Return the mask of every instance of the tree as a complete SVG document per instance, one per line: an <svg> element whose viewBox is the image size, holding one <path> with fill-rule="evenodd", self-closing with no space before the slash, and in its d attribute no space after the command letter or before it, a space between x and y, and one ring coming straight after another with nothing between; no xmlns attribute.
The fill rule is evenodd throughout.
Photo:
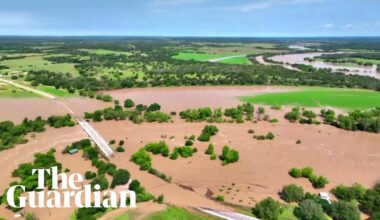
<svg viewBox="0 0 380 220"><path fill-rule="evenodd" d="M308 199L306 199L301 202L299 206L300 207L295 210L295 215L301 220L323 220L325 219L325 215L321 205L317 203L312 200Z"/></svg>
<svg viewBox="0 0 380 220"><path fill-rule="evenodd" d="M237 162L239 159L239 152L230 148L230 147L226 145L226 146L223 147L222 154L220 157L220 158L223 162L223 165L228 165L226 164Z"/></svg>
<svg viewBox="0 0 380 220"><path fill-rule="evenodd" d="M213 125L206 125L203 130L202 133L207 133L211 135L212 136L216 135L218 131L219 131L217 127Z"/></svg>
<svg viewBox="0 0 380 220"><path fill-rule="evenodd" d="M295 178L299 178L302 177L302 173L301 169L296 168L293 168L289 171L289 175Z"/></svg>
<svg viewBox="0 0 380 220"><path fill-rule="evenodd" d="M283 210L280 203L276 201L269 197L257 203L253 209L253 214L257 217L261 219L270 220L278 220L279 217Z"/></svg>
<svg viewBox="0 0 380 220"><path fill-rule="evenodd" d="M275 136L272 132L270 132L266 135L266 139L271 140L272 140L276 137Z"/></svg>
<svg viewBox="0 0 380 220"><path fill-rule="evenodd" d="M366 192L366 190L362 185L358 184L355 184L351 186L346 186L340 185L332 189L331 191L334 195L337 198L345 201L358 200L362 199Z"/></svg>
<svg viewBox="0 0 380 220"><path fill-rule="evenodd" d="M209 155L213 155L214 153L214 148L213 144L209 144L206 150L205 149L205 154Z"/></svg>
<svg viewBox="0 0 380 220"><path fill-rule="evenodd" d="M115 188L115 186L119 185L123 185L127 184L130 178L130 174L127 170L123 169L118 169L113 176L113 179L111 184L111 188Z"/></svg>
<svg viewBox="0 0 380 220"><path fill-rule="evenodd" d="M164 201L164 195L162 194L158 196L156 201L157 201L158 204L162 204Z"/></svg>
<svg viewBox="0 0 380 220"><path fill-rule="evenodd" d="M289 185L285 186L284 186L281 193L281 198L285 201L290 203L293 202L300 202L304 197L304 192L303 188L294 184Z"/></svg>
<svg viewBox="0 0 380 220"><path fill-rule="evenodd" d="M359 210L357 206L351 202L341 201L337 201L339 202L333 202L332 205L332 210L331 217L335 220L360 220L360 214Z"/></svg>
<svg viewBox="0 0 380 220"><path fill-rule="evenodd" d="M124 107L127 108L131 108L135 106L135 105L134 101L130 99L126 99L124 102Z"/></svg>
<svg viewBox="0 0 380 220"><path fill-rule="evenodd" d="M158 111L162 108L161 107L158 103L154 103L152 104L147 108L147 112L151 112Z"/></svg>

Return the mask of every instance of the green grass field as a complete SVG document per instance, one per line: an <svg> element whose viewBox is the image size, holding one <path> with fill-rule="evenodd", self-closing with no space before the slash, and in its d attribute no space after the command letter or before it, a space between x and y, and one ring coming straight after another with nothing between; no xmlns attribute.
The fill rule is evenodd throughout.
<svg viewBox="0 0 380 220"><path fill-rule="evenodd" d="M233 58L225 60L220 61L220 63L233 64L237 64L246 65L251 64L251 63L247 57L240 57L238 58Z"/></svg>
<svg viewBox="0 0 380 220"><path fill-rule="evenodd" d="M34 93L15 87L14 86L3 83L0 82L0 98L31 98L40 97L40 96Z"/></svg>
<svg viewBox="0 0 380 220"><path fill-rule="evenodd" d="M81 49L81 51L85 51L95 54L99 55L116 54L122 54L128 56L132 55L132 53L130 52L117 51L102 49Z"/></svg>
<svg viewBox="0 0 380 220"><path fill-rule="evenodd" d="M334 107L348 110L359 109L367 109L376 107L380 107L380 92L370 91L366 90L344 89L322 88L309 88L298 91L278 93L271 93L258 95L254 96L242 97L241 100L243 101L261 104L274 105L289 105L294 106L317 107Z"/></svg>
<svg viewBox="0 0 380 220"><path fill-rule="evenodd" d="M197 215L188 211L184 209L174 207L170 207L163 211L155 213L154 213L143 219L150 220L201 220L215 220L217 219L210 216L204 217L202 216L204 215ZM135 218L135 216L139 216L137 215L139 214L132 211L130 211L113 219L114 220L130 220Z"/></svg>
<svg viewBox="0 0 380 220"><path fill-rule="evenodd" d="M57 88L50 86L40 85L36 87L35 88L39 90L53 95L59 97L66 97L75 96L76 94L69 93L67 90L63 89L55 89Z"/></svg>
<svg viewBox="0 0 380 220"><path fill-rule="evenodd" d="M171 57L175 59L187 60L204 61L206 61L212 59L224 57L236 55L237 54L216 54L198 53L194 53L182 52L184 53L179 53L178 55Z"/></svg>
<svg viewBox="0 0 380 220"><path fill-rule="evenodd" d="M53 63L49 61L45 60L44 60L42 56L31 56L26 58L18 59L5 60L1 62L0 61L0 65L4 65L10 67L11 70L23 71L36 70L49 70L47 71L66 73L78 74L78 72L75 68L73 63Z"/></svg>

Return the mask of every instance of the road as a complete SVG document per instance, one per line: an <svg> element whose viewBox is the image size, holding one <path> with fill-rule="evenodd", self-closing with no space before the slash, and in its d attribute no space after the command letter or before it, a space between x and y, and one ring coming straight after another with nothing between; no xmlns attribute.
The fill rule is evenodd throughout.
<svg viewBox="0 0 380 220"><path fill-rule="evenodd" d="M90 124L83 120L79 117L75 115L71 108L70 108L61 100L57 99L57 97L45 92L20 84L13 81L0 78L0 82L6 83L19 88L32 92L47 98L55 100L64 108L69 112L82 128L93 141L100 149L104 154L107 157L112 157L114 154L113 150L110 147L104 139Z"/></svg>
<svg viewBox="0 0 380 220"><path fill-rule="evenodd" d="M246 55L233 55L235 56L231 56L216 58L208 60L206 61L211 62L219 62L225 60L236 58L246 57Z"/></svg>
<svg viewBox="0 0 380 220"><path fill-rule="evenodd" d="M196 208L199 210L210 215L220 218L228 220L259 220L259 219L249 216L234 212L222 211L215 210L206 208Z"/></svg>

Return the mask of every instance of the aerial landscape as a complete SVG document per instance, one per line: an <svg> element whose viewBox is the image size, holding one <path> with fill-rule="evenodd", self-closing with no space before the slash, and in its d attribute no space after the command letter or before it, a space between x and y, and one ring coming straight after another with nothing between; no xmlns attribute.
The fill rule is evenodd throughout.
<svg viewBox="0 0 380 220"><path fill-rule="evenodd" d="M334 6L326 0L239 0L235 2L207 0L96 1L84 10L85 0L64 2L37 0L34 6L26 0L0 2L0 167L0 220L16 219L37 220L53 219L62 220L209 220L225 219L230 220L380 220L380 17L376 12L380 3L370 0L364 6L355 0L338 0ZM114 193L134 192L124 200L118 198L119 207L109 207ZM346 14L359 6L365 15L351 17ZM305 19L286 18L277 20L279 15L301 17ZM47 168L45 179L35 172ZM321 19L306 18L308 12ZM62 175L55 183L55 170ZM86 187L93 196L87 201ZM225 13L229 13L235 18L224 18ZM138 22L137 13L144 15ZM310 23L322 23L312 28ZM241 24L244 19L250 24Z"/></svg>

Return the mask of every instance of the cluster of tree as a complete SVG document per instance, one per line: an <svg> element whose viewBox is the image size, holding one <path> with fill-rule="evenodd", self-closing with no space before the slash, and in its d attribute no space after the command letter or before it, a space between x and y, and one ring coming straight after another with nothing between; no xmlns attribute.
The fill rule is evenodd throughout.
<svg viewBox="0 0 380 220"><path fill-rule="evenodd" d="M210 143L205 151L206 156L207 155L210 155L210 159L213 160L215 160L217 157L215 153L214 146L214 145Z"/></svg>
<svg viewBox="0 0 380 220"><path fill-rule="evenodd" d="M294 122L298 122L302 124L315 124L319 125L320 123L320 122L316 120L317 116L318 115L314 112L310 110L307 110L303 109L302 114L299 107L293 107L291 111L285 114L285 118L291 122L294 123Z"/></svg>
<svg viewBox="0 0 380 220"><path fill-rule="evenodd" d="M145 150L154 154L155 155L161 154L162 156L167 157L168 157L170 153L169 148L165 142L163 141L159 141L161 142L153 143L149 143L146 145L145 146Z"/></svg>
<svg viewBox="0 0 380 220"><path fill-rule="evenodd" d="M162 123L170 121L171 117L169 114L159 111L161 107L156 102L148 106L142 105L138 105L133 109L124 110L123 107L118 104L116 104L113 108L109 107L102 110L97 110L93 112L84 112L84 118L88 120L92 119L95 122L99 122L105 120L126 120L127 118L134 123L138 124L144 121L149 122L157 122Z"/></svg>
<svg viewBox="0 0 380 220"><path fill-rule="evenodd" d="M72 119L71 115L69 114L68 114L64 116L50 116L47 120L48 124L52 127L56 128L67 127L71 127L75 126L75 122Z"/></svg>
<svg viewBox="0 0 380 220"><path fill-rule="evenodd" d="M223 147L222 153L219 157L222 162L222 165L226 165L228 164L237 162L239 159L239 152L233 149L226 145L226 146Z"/></svg>
<svg viewBox="0 0 380 220"><path fill-rule="evenodd" d="M183 158L188 158L193 156L193 154L197 152L197 148L193 148L189 146L184 146L182 147L178 147L174 148L174 149L171 155L170 154L170 159L175 160L180 156Z"/></svg>
<svg viewBox="0 0 380 220"><path fill-rule="evenodd" d="M275 136L272 132L268 132L267 135L255 135L252 137L258 140L272 140L276 137Z"/></svg>
<svg viewBox="0 0 380 220"><path fill-rule="evenodd" d="M380 133L380 107L365 111L356 110L345 115L341 114L335 117L335 112L332 110L321 110L321 115L324 119L324 123L330 124L339 128L351 131L357 131L357 130L376 133Z"/></svg>
<svg viewBox="0 0 380 220"><path fill-rule="evenodd" d="M294 185L291 185L284 187L284 188L281 194L284 199L286 193L286 199L290 202L297 202L299 206L294 209L294 213L297 218L303 220L325 220L328 215L335 220L360 220L360 212L356 204L352 202L340 201L335 201L330 204L329 202L321 198L317 195L308 193L304 194L302 188ZM283 212L285 208L285 206L279 202L274 200L270 197L261 201L256 204L252 211L255 216L261 219L272 220L278 220Z"/></svg>
<svg viewBox="0 0 380 220"><path fill-rule="evenodd" d="M45 153L39 153L35 154L33 162L23 164L19 165L17 169L13 170L12 177L21 179L19 181L15 181L10 184L11 186L16 185L21 185L25 186L25 191L29 192L37 190L38 182L38 178L36 173L32 175L32 170L35 169L45 168L58 167L58 171L61 172L62 168L62 164L58 163L54 155L56 151L52 149ZM23 192L20 188L17 188L15 192L15 204L19 204L20 200L19 199ZM48 177L50 175L45 174L45 184L49 189L52 185L52 179ZM7 198L6 193L0 197L1 204L7 204ZM20 209L8 206L8 208L15 212L19 211Z"/></svg>
<svg viewBox="0 0 380 220"><path fill-rule="evenodd" d="M210 141L210 139L211 137L216 135L218 132L219 131L217 127L213 125L206 125L202 131L202 132L198 137L197 139L202 142L206 142Z"/></svg>
<svg viewBox="0 0 380 220"><path fill-rule="evenodd" d="M304 167L300 169L298 168L293 168L289 171L289 175L295 178L302 178L300 177L306 178L312 183L313 187L318 189L320 188L324 188L326 184L330 183L329 182L326 177L322 176L318 176L314 174L314 170L310 167Z"/></svg>
<svg viewBox="0 0 380 220"><path fill-rule="evenodd" d="M323 54L320 56L315 58L323 59L324 61L334 63L355 63L359 65L370 66L374 65L373 64L373 63L369 61L365 62L360 60L380 60L380 53L365 53L361 52L363 53L348 53L328 54Z"/></svg>
<svg viewBox="0 0 380 220"><path fill-rule="evenodd" d="M74 121L72 120L70 114L65 116L52 116L45 120L40 117L35 118L37 119L31 120L25 118L20 124L16 125L10 121L4 121L0 122L0 151L11 148L18 144L25 143L28 141L25 139L25 135L34 132L41 132L45 131L45 125L48 124L53 127L58 128L69 126L70 127L75 125Z"/></svg>
<svg viewBox="0 0 380 220"><path fill-rule="evenodd" d="M366 189L359 184L355 184L351 186L345 186L341 185L336 187L331 191L335 197L341 200L348 202L358 202L360 210L367 214L371 216L371 220L375 220L379 219L380 215L380 182L373 187L374 188Z"/></svg>
<svg viewBox="0 0 380 220"><path fill-rule="evenodd" d="M140 166L140 170L144 170L149 172L149 173L158 177L164 180L165 181L169 182L171 181L171 177L166 175L165 174L160 172L154 168L152 166L152 161L151 157L148 153L145 148L141 148L140 150L135 153L131 156L130 161Z"/></svg>

